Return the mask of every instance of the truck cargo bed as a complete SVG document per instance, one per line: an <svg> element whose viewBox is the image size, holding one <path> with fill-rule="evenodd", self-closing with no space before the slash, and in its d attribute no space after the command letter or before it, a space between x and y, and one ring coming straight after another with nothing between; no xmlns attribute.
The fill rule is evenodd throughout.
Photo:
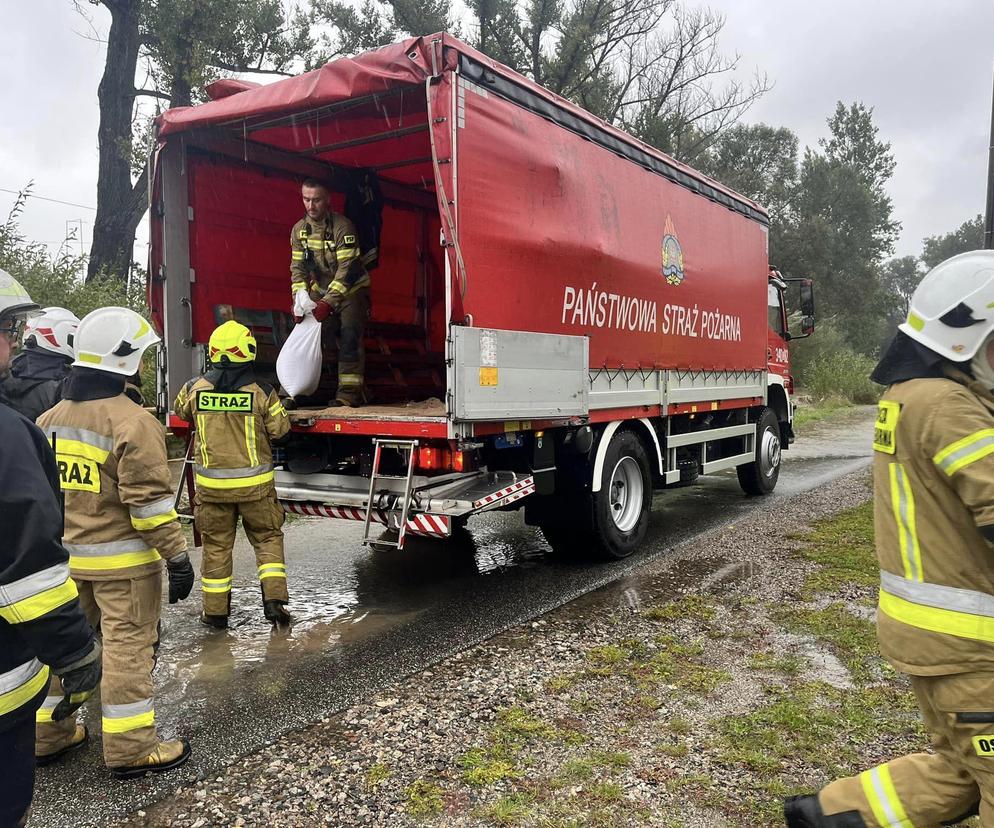
<svg viewBox="0 0 994 828"><path fill-rule="evenodd" d="M292 422L305 424L313 420L329 419L337 420L418 421L446 422L446 414L444 405L437 397L421 401L414 401L406 403L376 404L354 408L346 406L310 407L302 408L288 412Z"/></svg>
<svg viewBox="0 0 994 828"><path fill-rule="evenodd" d="M344 406L304 407L288 412L294 430L323 433L352 434L363 434L383 436L420 437L444 438L448 436L448 422L444 404L437 397L424 400L401 403L372 404L356 408Z"/></svg>

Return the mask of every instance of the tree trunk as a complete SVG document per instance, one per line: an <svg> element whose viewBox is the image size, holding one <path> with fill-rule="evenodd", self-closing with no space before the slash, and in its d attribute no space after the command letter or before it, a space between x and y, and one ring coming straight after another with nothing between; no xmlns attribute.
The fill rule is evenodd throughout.
<svg viewBox="0 0 994 828"><path fill-rule="evenodd" d="M112 15L104 72L98 90L99 118L98 137L99 157L97 191L97 209L87 273L88 280L102 272L125 280L131 263L136 228L145 211L146 185L133 185L131 179L132 121L135 76L140 44L139 21L141 3L134 0L101 0Z"/></svg>

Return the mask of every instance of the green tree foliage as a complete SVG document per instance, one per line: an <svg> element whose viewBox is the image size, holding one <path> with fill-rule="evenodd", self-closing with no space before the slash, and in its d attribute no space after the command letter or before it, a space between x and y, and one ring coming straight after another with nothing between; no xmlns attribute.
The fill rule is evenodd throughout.
<svg viewBox="0 0 994 828"><path fill-rule="evenodd" d="M837 318L837 324L855 350L875 354L886 334L890 303L882 282L881 267L886 256L891 252L900 226L892 219L892 204L883 187L895 168L889 144L879 141L871 110L858 103L847 108L841 102L828 122L829 137L819 142L823 152L807 148L801 162L797 186L790 200L792 208L775 253L784 274L814 278L817 285L820 313Z"/></svg>
<svg viewBox="0 0 994 828"><path fill-rule="evenodd" d="M888 260L882 267L881 278L883 287L891 301L893 311L892 315L896 322L902 322L906 318L911 297L925 272L920 259L910 255Z"/></svg>
<svg viewBox="0 0 994 828"><path fill-rule="evenodd" d="M930 269L946 259L961 253L979 249L983 246L984 229L983 216L979 214L974 218L966 221L956 229L946 234L927 237L923 240L923 250L921 256L921 260L926 269Z"/></svg>

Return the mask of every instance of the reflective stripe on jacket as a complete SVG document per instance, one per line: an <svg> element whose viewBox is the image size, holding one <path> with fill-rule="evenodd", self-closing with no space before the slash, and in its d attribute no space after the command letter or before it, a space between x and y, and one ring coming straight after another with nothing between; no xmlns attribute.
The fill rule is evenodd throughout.
<svg viewBox="0 0 994 828"><path fill-rule="evenodd" d="M233 391L217 392L209 380L200 378L186 384L178 393L174 406L176 415L192 423L196 431L194 451L196 482L199 498L215 501L251 500L267 496L274 488L271 441L285 436L290 428L289 418L275 391L252 382Z"/></svg>
<svg viewBox="0 0 994 828"><path fill-rule="evenodd" d="M980 530L994 526L994 396L964 374L950 370L948 378L915 379L888 387L879 404L874 440L875 536L881 571L878 630L882 654L897 668L910 674L935 675L989 669L994 662L994 550Z"/></svg>
<svg viewBox="0 0 994 828"><path fill-rule="evenodd" d="M24 417L0 403L0 525L5 533L0 548L0 733L32 716L44 697L50 664L57 668L79 660L93 649L93 633L79 606L77 588L70 576L67 553L60 542L62 519L58 497L59 479L55 458L40 431Z"/></svg>
<svg viewBox="0 0 994 828"><path fill-rule="evenodd" d="M343 296L368 286L370 282L369 276L361 262L360 250L354 225L347 217L336 213L329 213L324 222L312 222L307 218L298 221L291 230L290 240L291 252L291 293L295 295L298 290L307 289L315 301Z"/></svg>
<svg viewBox="0 0 994 828"><path fill-rule="evenodd" d="M123 394L113 397L84 401L64 400L40 418L38 423L55 447L65 502L65 547L69 551L72 576L78 580L106 580L139 577L161 567L160 560L186 552L186 543L173 506L173 497L162 424Z"/></svg>

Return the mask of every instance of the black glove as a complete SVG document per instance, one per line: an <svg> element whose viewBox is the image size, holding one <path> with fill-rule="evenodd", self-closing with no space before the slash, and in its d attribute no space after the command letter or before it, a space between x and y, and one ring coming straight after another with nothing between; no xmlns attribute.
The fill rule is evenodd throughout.
<svg viewBox="0 0 994 828"><path fill-rule="evenodd" d="M188 597L192 589L194 581L194 571L187 552L167 560L166 564L169 583L169 592L168 603L173 604Z"/></svg>
<svg viewBox="0 0 994 828"><path fill-rule="evenodd" d="M99 640L95 639L93 648L86 656L64 667L53 670L60 678L64 693L63 699L59 701L52 713L52 721L61 721L74 714L83 703L99 685L102 673L101 648Z"/></svg>

